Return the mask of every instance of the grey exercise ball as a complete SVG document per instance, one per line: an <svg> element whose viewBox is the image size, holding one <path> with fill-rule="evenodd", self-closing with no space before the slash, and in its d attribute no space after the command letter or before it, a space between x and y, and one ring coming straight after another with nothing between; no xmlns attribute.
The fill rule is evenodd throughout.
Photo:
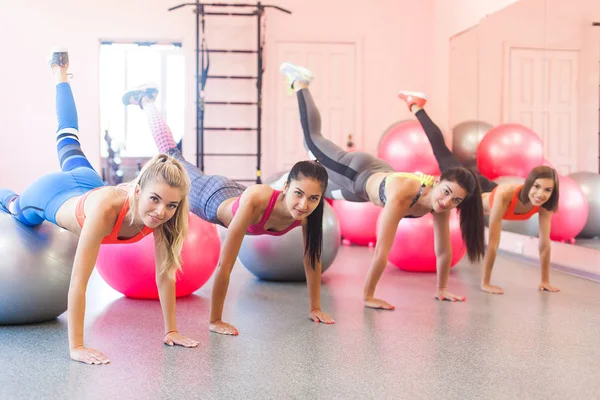
<svg viewBox="0 0 600 400"><path fill-rule="evenodd" d="M502 223L502 230L504 231L516 233L533 237L537 237L539 232L539 220L537 212L533 216L526 220L519 221L503 220ZM500 184L523 184L525 179L521 177L509 176L503 176L494 180L495 183ZM489 216L485 216L485 225L489 227Z"/></svg>
<svg viewBox="0 0 600 400"><path fill-rule="evenodd" d="M476 158L477 148L482 139L487 132L492 129L492 125L483 121L471 120L460 123L453 128L453 144L452 151L463 164L466 167L470 169L477 168L477 163Z"/></svg>
<svg viewBox="0 0 600 400"><path fill-rule="evenodd" d="M35 227L29 227L19 222L7 213L0 211L0 252L2 260L0 262L0 325L35 323L54 319L67 310L67 297L74 258L78 240L77 236L46 221Z"/></svg>
<svg viewBox="0 0 600 400"><path fill-rule="evenodd" d="M600 174L589 172L578 172L567 175L577 182L585 195L589 205L589 212L586 224L577 237L580 238L592 238L600 236Z"/></svg>
<svg viewBox="0 0 600 400"><path fill-rule="evenodd" d="M254 236L247 235L244 239L238 257L240 262L253 274L262 280L273 281L305 281L305 275L303 261L304 242L301 227L298 227L281 236L258 235ZM331 206L326 202L324 203L323 228L322 272L326 271L334 261L340 247L341 233L339 222L335 213Z"/></svg>
<svg viewBox="0 0 600 400"><path fill-rule="evenodd" d="M269 185L275 189L278 190L283 190L284 185L287 180L289 174L289 170L285 170L287 171L280 171L275 173L271 175L266 179L265 178L264 183Z"/></svg>

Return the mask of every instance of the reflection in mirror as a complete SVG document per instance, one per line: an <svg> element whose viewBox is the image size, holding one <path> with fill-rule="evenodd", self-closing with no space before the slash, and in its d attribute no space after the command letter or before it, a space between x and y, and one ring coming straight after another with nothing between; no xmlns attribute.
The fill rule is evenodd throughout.
<svg viewBox="0 0 600 400"><path fill-rule="evenodd" d="M539 164L554 168L558 174L559 199L557 211L552 214L550 236L554 246L560 246L560 242L574 244L552 251L552 263L589 268L590 256L582 246L600 250L600 197L600 126L600 23L600 2L589 0L519 0L487 16L476 24L450 38L449 120L454 154L465 164L490 179L504 182L522 180ZM501 235L505 249L538 258L537 244L528 250L527 236L539 236L538 221L512 221L503 225L503 230L515 232L522 236Z"/></svg>

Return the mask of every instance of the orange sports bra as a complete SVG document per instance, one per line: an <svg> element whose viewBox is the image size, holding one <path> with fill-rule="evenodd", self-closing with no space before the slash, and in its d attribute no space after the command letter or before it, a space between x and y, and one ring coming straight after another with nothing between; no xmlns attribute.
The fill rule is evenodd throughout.
<svg viewBox="0 0 600 400"><path fill-rule="evenodd" d="M515 208L518 203L518 196L523 186L523 185L518 186L514 193L510 204L503 217L504 220L526 220L539 211L539 206L533 206L531 210L527 213L517 214L514 212ZM491 210L495 193L498 186L496 186L490 194L489 199L489 204Z"/></svg>
<svg viewBox="0 0 600 400"><path fill-rule="evenodd" d="M119 215L111 233L103 238L102 244L120 244L135 243L143 238L153 232L153 229L146 226L145 225L141 232L130 238L126 239L119 239L118 234L121 228L124 219L129 209L129 201L126 199L120 211ZM91 190L83 195L78 201L77 203L75 212L77 221L82 229L85 219L84 204L87 197L93 190Z"/></svg>

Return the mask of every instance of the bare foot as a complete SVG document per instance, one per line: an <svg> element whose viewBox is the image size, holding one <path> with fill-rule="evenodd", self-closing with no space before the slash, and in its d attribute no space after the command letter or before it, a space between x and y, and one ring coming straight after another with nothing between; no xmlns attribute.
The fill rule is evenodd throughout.
<svg viewBox="0 0 600 400"><path fill-rule="evenodd" d="M237 329L232 325L224 322L222 321L217 321L210 323L210 328L209 326L210 331L221 334L226 335L230 335L237 336L239 333Z"/></svg>
<svg viewBox="0 0 600 400"><path fill-rule="evenodd" d="M553 285L548 282L543 282L539 284L539 289L540 291L559 292L560 290L559 288Z"/></svg>
<svg viewBox="0 0 600 400"><path fill-rule="evenodd" d="M394 310L395 306L383 300L378 299L374 298L369 298L371 299L365 299L364 302L365 307L370 308L388 310Z"/></svg>
<svg viewBox="0 0 600 400"><path fill-rule="evenodd" d="M485 292L492 294L504 294L504 290L501 287L489 284L482 284L481 287L481 289Z"/></svg>

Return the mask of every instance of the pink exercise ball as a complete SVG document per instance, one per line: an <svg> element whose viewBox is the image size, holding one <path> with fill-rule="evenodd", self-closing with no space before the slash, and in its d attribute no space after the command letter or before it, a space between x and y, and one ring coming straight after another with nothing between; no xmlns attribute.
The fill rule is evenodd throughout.
<svg viewBox="0 0 600 400"><path fill-rule="evenodd" d="M526 177L529 172L535 167L543 164L544 160L543 153L543 146L541 138L534 132L530 129L520 124L503 124L493 128L484 136L479 145L477 151L477 165L481 174L492 180L502 176L515 176Z"/></svg>
<svg viewBox="0 0 600 400"><path fill-rule="evenodd" d="M389 163L394 170L401 172L412 172L419 171L427 174L436 175L440 174L439 168L429 141L422 127L418 121L411 120L398 122L387 129L379 143L378 150L378 157Z"/></svg>
<svg viewBox="0 0 600 400"><path fill-rule="evenodd" d="M552 215L550 236L551 240L560 241L572 241L583 229L586 224L589 212L589 207L588 202L584 193L577 182L568 176L559 176L559 198L558 211Z"/></svg>
<svg viewBox="0 0 600 400"><path fill-rule="evenodd" d="M128 297L146 299L158 299L158 291L155 278L154 236L152 234L137 242L130 244L106 244L101 246L96 265L99 273L109 286ZM220 253L220 239L215 225L209 223L190 213L188 233L185 239L182 251L182 267L177 276L176 289L176 296L181 297L189 295L197 290L207 282L216 268Z"/></svg>
<svg viewBox="0 0 600 400"><path fill-rule="evenodd" d="M432 214L427 214L419 218L403 218L399 223L391 250L388 257L389 261L400 269L409 272L436 272L436 257L434 249L434 220ZM456 210L451 210L450 223L450 232L452 252L451 267L460 261L466 252L466 248L462 239L460 227L460 221Z"/></svg>
<svg viewBox="0 0 600 400"><path fill-rule="evenodd" d="M332 206L339 220L342 237L352 243L365 246L375 244L376 238L377 220L382 209L381 207L376 206L369 202L353 202L341 200L334 200Z"/></svg>

